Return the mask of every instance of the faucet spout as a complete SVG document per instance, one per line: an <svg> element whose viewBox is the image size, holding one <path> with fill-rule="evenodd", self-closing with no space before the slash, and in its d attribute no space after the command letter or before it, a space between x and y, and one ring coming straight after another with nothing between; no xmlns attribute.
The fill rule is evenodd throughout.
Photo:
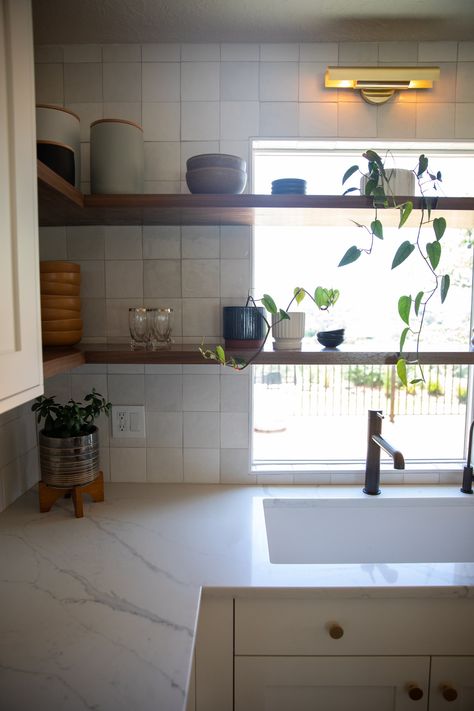
<svg viewBox="0 0 474 711"><path fill-rule="evenodd" d="M392 457L395 469L405 469L405 461L402 453L381 436L383 413L379 410L369 410L368 415L368 443L366 464L364 493L371 495L376 495L380 494L380 452L382 448L388 455Z"/></svg>

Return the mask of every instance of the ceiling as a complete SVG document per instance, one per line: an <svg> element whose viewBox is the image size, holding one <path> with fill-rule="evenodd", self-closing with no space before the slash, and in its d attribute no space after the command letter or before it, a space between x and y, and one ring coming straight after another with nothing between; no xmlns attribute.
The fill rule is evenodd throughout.
<svg viewBox="0 0 474 711"><path fill-rule="evenodd" d="M207 42L282 42L436 40L472 40L474 33L474 0L468 0L331 0L33 0L35 43L40 44L94 43Z"/></svg>

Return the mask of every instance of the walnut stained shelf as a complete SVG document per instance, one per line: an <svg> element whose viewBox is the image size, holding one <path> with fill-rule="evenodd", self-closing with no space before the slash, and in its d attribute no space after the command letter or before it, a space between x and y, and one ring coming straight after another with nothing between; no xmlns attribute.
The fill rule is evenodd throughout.
<svg viewBox="0 0 474 711"><path fill-rule="evenodd" d="M361 196L280 195L193 195L189 194L167 195L84 195L38 160L39 226L88 225L182 224L193 225L306 225L347 226L351 220L365 221L372 210L371 199ZM152 352L132 352L127 345L115 344L80 344L76 348L44 348L44 376L48 377L71 369L85 363L158 363L208 364L213 362L202 358L197 345L176 345L169 349ZM265 364L391 364L396 362L398 354L392 350L364 351L345 346L335 350L320 349L316 342L313 350L291 351L264 350L254 362ZM466 228L474 226L474 198L440 198L436 212L446 211L449 226ZM427 364L474 364L474 354L466 347L466 351L433 350L419 354L420 362ZM396 224L398 212L390 209L384 216L384 224ZM415 211L421 207L421 198L414 198ZM248 359L253 352L232 353Z"/></svg>
<svg viewBox="0 0 474 711"><path fill-rule="evenodd" d="M153 195L84 195L38 160L39 226L88 225L129 225L146 224L153 225L235 225L348 226L352 220L361 221L367 220L368 210L372 210L372 200L364 196L284 195L258 195L250 194L228 195L169 194ZM474 223L474 198L440 198L435 212L448 211L448 224L453 227L472 227ZM398 214L396 210L389 210L384 217L384 224L397 224ZM413 198L415 212L408 220L415 220L416 210L421 207L421 198Z"/></svg>

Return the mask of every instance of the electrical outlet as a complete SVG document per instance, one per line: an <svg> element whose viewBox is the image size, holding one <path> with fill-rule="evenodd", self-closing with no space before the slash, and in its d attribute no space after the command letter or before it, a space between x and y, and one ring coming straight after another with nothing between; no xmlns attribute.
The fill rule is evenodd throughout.
<svg viewBox="0 0 474 711"><path fill-rule="evenodd" d="M113 438L145 438L145 419L144 406L121 405L114 405L112 408L112 434Z"/></svg>

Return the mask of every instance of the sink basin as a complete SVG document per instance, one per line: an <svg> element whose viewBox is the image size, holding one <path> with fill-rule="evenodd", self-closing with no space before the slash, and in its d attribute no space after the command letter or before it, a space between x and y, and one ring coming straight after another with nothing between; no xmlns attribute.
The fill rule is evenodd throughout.
<svg viewBox="0 0 474 711"><path fill-rule="evenodd" d="M460 493L459 497L442 498L332 499L263 499L264 512L270 562L282 564L304 564L474 562L474 497L463 497Z"/></svg>

